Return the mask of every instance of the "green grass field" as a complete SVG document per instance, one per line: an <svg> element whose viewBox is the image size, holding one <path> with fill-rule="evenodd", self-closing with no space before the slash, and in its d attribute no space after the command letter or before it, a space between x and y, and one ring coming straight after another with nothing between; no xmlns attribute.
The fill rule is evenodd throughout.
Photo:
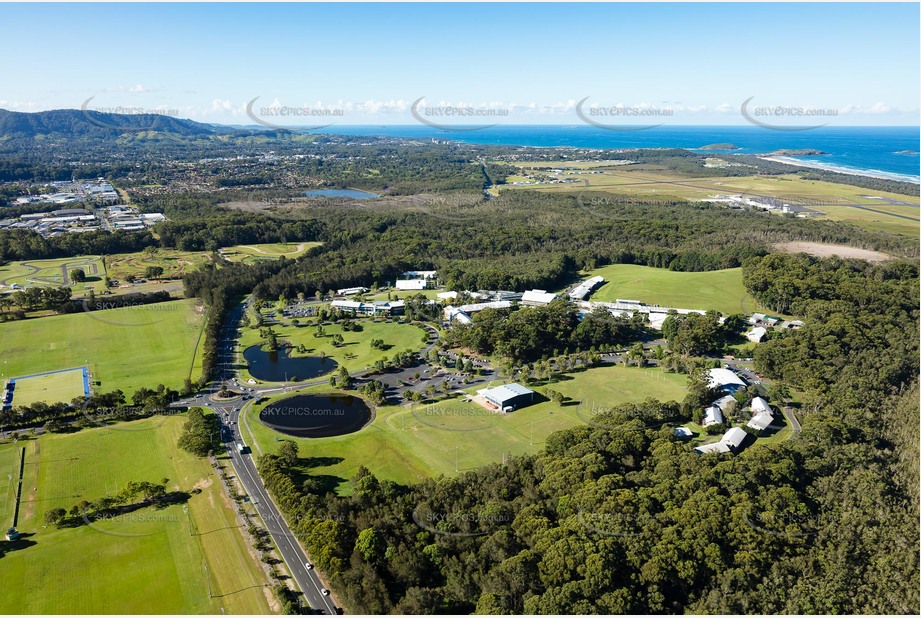
<svg viewBox="0 0 921 618"><path fill-rule="evenodd" d="M803 179L795 175L694 178L646 165L642 166L611 165L604 162L519 163L525 173L548 174L548 168L566 166L601 172L594 174L579 174L577 170L563 171L556 179L577 179L577 183L543 184L519 186L501 185L500 191L525 189L547 192L577 194L584 191L609 193L627 200L700 200L719 194L741 194L774 197L804 204L811 209L824 213L824 218L851 223L869 230L916 236L919 231L919 197L866 189L850 185ZM889 205L885 199L908 203L908 205ZM586 208L593 207L586 199ZM855 206L871 208L873 212Z"/></svg>
<svg viewBox="0 0 921 618"><path fill-rule="evenodd" d="M0 612L7 614L270 614L270 596L265 586L269 581L244 542L231 502L207 460L195 458L175 447L184 419L180 417L160 418L121 424L110 429L87 429L71 435L45 435L15 444L0 444L0 473L6 473L22 445L27 447L23 496L18 528L24 536L25 544L2 557L5 587L0 599ZM82 499L92 500L115 492L129 480L161 482L165 477L169 491L201 489L202 493L191 496L186 504L175 504L159 510L147 507L123 516L73 528L44 527L43 515L56 506L69 509ZM7 499L3 506L6 523L12 507Z"/></svg>
<svg viewBox="0 0 921 618"><path fill-rule="evenodd" d="M125 254L118 254L110 255L105 258L109 276L114 279L125 283L125 276L132 275L137 278L144 278L146 267L157 266L163 268L164 272L160 279L178 279L188 272L195 270L202 265L211 261L209 252L183 251L159 248L151 251L143 251Z"/></svg>
<svg viewBox="0 0 921 618"><path fill-rule="evenodd" d="M552 432L585 423L591 419L592 406L607 406L650 398L681 401L686 393L686 376L661 372L657 369L644 369L609 366L577 372L549 386L572 398L561 406L547 400L505 415L498 415L461 399L444 401L430 406L418 404L412 407L392 406L379 408L372 423L356 433L331 438L313 439L298 439L303 457L315 458L319 465L309 462L308 474L329 476L342 494L350 491L347 480L353 476L360 465L364 465L380 478L409 483L440 474L455 475L455 457L460 472L503 460L503 455L518 455L539 450ZM240 423L249 444L254 437L258 447L254 452L276 452L276 433L258 421L258 412L267 402L246 411L249 434L244 423ZM309 390L327 392L329 388L317 387Z"/></svg>
<svg viewBox="0 0 921 618"><path fill-rule="evenodd" d="M11 263L5 266L0 266L0 284L7 286L15 284L25 287L47 287L72 286L74 296L82 297L91 289L98 295L104 291L104 278L106 274L106 268L101 257L95 256L86 256L63 259L33 260ZM76 269L83 269L87 279L80 283L74 283L70 278L71 272Z"/></svg>
<svg viewBox="0 0 921 618"><path fill-rule="evenodd" d="M239 245L227 248L221 250L221 254L230 261L248 263L261 260L274 260L283 256L287 259L294 259L301 256L311 249L323 243L317 242L302 242L298 243L274 243L247 245Z"/></svg>
<svg viewBox="0 0 921 618"><path fill-rule="evenodd" d="M16 378L13 402L13 406L26 406L38 401L49 402L69 402L74 398L84 396L84 390L83 372L79 369L34 377Z"/></svg>
<svg viewBox="0 0 921 618"><path fill-rule="evenodd" d="M196 300L182 300L148 305L53 316L5 323L2 327L3 335L0 339L0 357L4 362L2 369L7 378L81 366L89 366L92 380L102 382L93 388L105 392L121 388L129 398L141 386L154 388L160 383L179 389L192 370L202 324L202 312Z"/></svg>
<svg viewBox="0 0 921 618"><path fill-rule="evenodd" d="M618 299L638 300L646 303L665 307L708 310L713 309L726 314L755 312L760 308L756 300L749 295L742 282L742 268L703 272L679 272L637 265L615 264L585 273L585 277L599 275L605 278L605 283L591 295L590 300L612 302Z"/></svg>
<svg viewBox="0 0 921 618"><path fill-rule="evenodd" d="M418 350L422 348L422 338L425 333L420 327L409 324L361 319L357 321L364 329L360 332L351 332L343 331L340 325L324 325L325 337L315 337L316 326L272 325L277 334L279 342L287 342L295 346L303 344L307 351L303 354L293 352L292 356L316 356L322 352L350 371L356 371L372 367L376 361L407 349ZM240 357L242 361L242 352L251 345L262 345L258 329L244 328L240 341ZM370 343L372 339L382 339L389 348L385 350L371 348ZM332 339L335 334L342 334L344 342L341 347L334 347ZM244 367L241 372L245 380L251 377Z"/></svg>

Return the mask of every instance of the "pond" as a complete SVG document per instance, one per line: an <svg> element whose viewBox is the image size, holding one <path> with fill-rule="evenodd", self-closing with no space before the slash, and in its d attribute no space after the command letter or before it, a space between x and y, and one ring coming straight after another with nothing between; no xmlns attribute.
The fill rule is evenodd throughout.
<svg viewBox="0 0 921 618"><path fill-rule="evenodd" d="M313 190L305 192L304 196L313 197L329 197L333 198L342 197L354 199L368 199L381 197L377 194L354 189L325 189L323 190Z"/></svg>
<svg viewBox="0 0 921 618"><path fill-rule="evenodd" d="M289 352L289 347L284 347L274 352L263 351L260 346L254 345L246 349L243 354L249 373L257 380L272 382L301 381L316 378L330 372L338 367L338 363L331 358L311 356L303 357L290 357Z"/></svg>
<svg viewBox="0 0 921 618"><path fill-rule="evenodd" d="M318 438L342 435L357 431L366 425L372 418L371 410L361 398L349 395L333 394L320 394L316 395L298 395L267 405L260 413L259 418L261 422L274 430L287 435L304 438Z"/></svg>

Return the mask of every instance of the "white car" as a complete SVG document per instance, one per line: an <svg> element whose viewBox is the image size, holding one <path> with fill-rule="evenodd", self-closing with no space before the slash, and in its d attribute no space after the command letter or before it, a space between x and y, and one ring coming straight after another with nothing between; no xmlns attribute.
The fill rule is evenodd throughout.
<svg viewBox="0 0 921 618"><path fill-rule="evenodd" d="M312 564L308 562L304 564L307 570L311 570L314 568Z"/></svg>
<svg viewBox="0 0 921 618"><path fill-rule="evenodd" d="M324 596L328 596L330 595L330 591L327 589L323 588L321 591Z"/></svg>

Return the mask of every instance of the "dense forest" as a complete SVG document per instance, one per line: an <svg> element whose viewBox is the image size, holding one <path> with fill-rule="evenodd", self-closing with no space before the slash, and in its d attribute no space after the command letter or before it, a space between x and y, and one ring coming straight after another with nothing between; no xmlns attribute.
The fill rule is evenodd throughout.
<svg viewBox="0 0 921 618"><path fill-rule="evenodd" d="M758 370L802 389L809 404L803 409L804 427L798 439L748 449L740 455L697 455L660 423L676 415L676 403L649 402L616 407L597 423L552 434L543 452L448 478L437 478L408 487L377 479L365 469L352 479L352 495L344 498L322 491L323 483L310 476L311 454L262 457L259 471L318 565L327 574L348 612L369 613L844 613L915 613L919 610L917 386L918 364L918 272L914 266L771 255L746 262L745 281L776 281L766 288L752 283L750 290L766 303L788 285L787 270L801 271L803 285L789 292L789 301L805 315L805 327L762 345L756 355Z"/></svg>

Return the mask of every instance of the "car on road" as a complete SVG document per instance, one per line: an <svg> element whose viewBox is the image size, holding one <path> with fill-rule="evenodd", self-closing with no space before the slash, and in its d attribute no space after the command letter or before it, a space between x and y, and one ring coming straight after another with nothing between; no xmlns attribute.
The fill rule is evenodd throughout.
<svg viewBox="0 0 921 618"><path fill-rule="evenodd" d="M328 589L324 588L321 591L324 596L328 596L330 595L330 591Z"/></svg>
<svg viewBox="0 0 921 618"><path fill-rule="evenodd" d="M314 568L312 564L308 562L304 564L307 570L311 570Z"/></svg>

